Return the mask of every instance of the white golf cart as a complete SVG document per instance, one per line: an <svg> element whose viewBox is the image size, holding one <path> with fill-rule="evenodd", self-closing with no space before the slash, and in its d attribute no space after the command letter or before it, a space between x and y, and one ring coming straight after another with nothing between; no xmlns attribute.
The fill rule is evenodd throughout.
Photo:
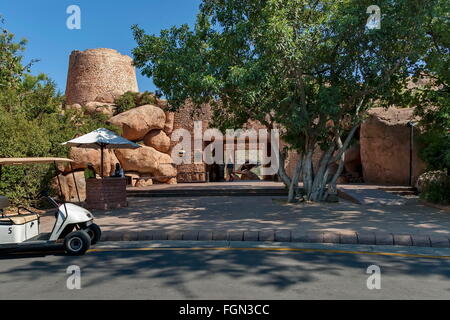
<svg viewBox="0 0 450 320"><path fill-rule="evenodd" d="M40 221L39 215L23 207L19 207L16 215L5 215L2 211L9 206L9 202L6 197L0 196L0 252L17 252L54 249L58 250L62 249L67 253L73 255L83 255L90 247L98 242L101 236L101 228L93 222L94 217L89 211L79 206L64 201L62 204L58 204L54 199L43 193L42 194L58 209L55 215L55 223L51 233L40 233L39 227ZM0 180L1 176L2 166L47 163L52 163L56 164L65 162L72 163L72 159L56 158L0 158ZM60 182L58 177L58 183L61 194L61 199L64 199Z"/></svg>

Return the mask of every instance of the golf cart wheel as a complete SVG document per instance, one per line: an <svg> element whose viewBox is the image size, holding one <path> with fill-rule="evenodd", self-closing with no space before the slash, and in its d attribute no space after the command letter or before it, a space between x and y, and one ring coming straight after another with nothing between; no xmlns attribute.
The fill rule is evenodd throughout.
<svg viewBox="0 0 450 320"><path fill-rule="evenodd" d="M91 239L91 245L95 245L100 240L102 232L101 231L100 227L96 224L92 224L84 230L87 232Z"/></svg>
<svg viewBox="0 0 450 320"><path fill-rule="evenodd" d="M64 247L66 252L71 255L82 255L86 253L86 252L90 247L91 243L91 239L87 232L81 230L79 231L72 232L67 235L64 240Z"/></svg>

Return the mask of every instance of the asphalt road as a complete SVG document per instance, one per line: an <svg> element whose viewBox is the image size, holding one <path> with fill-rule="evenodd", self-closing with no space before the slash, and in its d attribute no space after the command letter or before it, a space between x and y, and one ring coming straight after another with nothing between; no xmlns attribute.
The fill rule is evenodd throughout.
<svg viewBox="0 0 450 320"><path fill-rule="evenodd" d="M229 243L195 243L167 242L161 243L137 243L103 244L100 248L81 257L73 257L50 253L43 254L0 256L0 299L450 299L450 249L437 254L433 250L417 252L417 249L391 248L387 255L361 252L366 250L364 246L312 246L298 245L288 248L281 245L267 245L244 243L234 243L230 249ZM366 283L369 276L366 272L369 265L378 265L381 270L381 290L369 290ZM81 275L81 289L68 290L67 285L67 268L72 265L80 266ZM379 250L383 248L370 247L368 251Z"/></svg>

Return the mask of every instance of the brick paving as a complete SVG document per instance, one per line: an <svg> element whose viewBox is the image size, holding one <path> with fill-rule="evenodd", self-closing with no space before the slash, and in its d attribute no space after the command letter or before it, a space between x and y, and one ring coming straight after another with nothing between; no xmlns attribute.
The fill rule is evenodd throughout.
<svg viewBox="0 0 450 320"><path fill-rule="evenodd" d="M416 201L410 201L402 205L360 205L344 201L337 203L305 204L286 204L283 197L235 197L219 196L217 197L148 198L133 198L128 207L109 211L93 211L97 222L104 232L103 240L122 240L126 241L147 240L201 240L315 242L355 244L366 244L446 247L450 247L450 214L442 210L426 206ZM51 231L52 216L45 216L41 218L43 232Z"/></svg>

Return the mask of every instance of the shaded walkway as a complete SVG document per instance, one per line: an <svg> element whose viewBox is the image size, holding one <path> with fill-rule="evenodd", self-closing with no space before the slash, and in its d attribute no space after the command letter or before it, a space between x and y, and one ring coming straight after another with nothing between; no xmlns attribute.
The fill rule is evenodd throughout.
<svg viewBox="0 0 450 320"><path fill-rule="evenodd" d="M252 230L265 231L282 230L301 231L362 232L377 232L401 234L446 235L450 234L450 214L441 210L414 203L398 206L375 205L367 206L359 205L343 201L339 203L301 204L286 204L283 197L220 197L149 198L132 198L129 207L111 211L94 211L97 222L104 230L131 231L154 230L170 231L181 230ZM52 217L42 217L43 229L51 230Z"/></svg>

